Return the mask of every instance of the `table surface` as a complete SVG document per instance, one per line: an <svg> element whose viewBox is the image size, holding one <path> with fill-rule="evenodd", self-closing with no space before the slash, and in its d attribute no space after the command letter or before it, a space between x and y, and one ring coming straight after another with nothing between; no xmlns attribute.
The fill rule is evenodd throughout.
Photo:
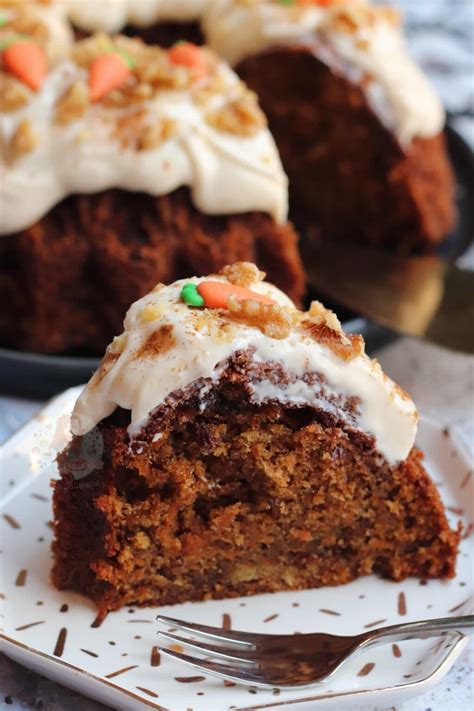
<svg viewBox="0 0 474 711"><path fill-rule="evenodd" d="M407 34L411 52L426 69L445 103L454 125L470 144L474 147L474 120L473 115L474 93L472 49L474 20L474 6L470 0L400 0L392 3L403 8L407 23ZM387 373L409 391L420 409L458 431L465 439L472 452L474 448L474 358L454 353L408 338L403 338L376 354ZM0 709L58 711L99 711L105 707L21 667L3 656L0 660ZM474 676L474 642L471 642L444 680L431 692L403 703L396 711L470 711L474 706L473 680ZM4 440L33 415L42 406L41 402L4 397L0 396L0 442Z"/></svg>

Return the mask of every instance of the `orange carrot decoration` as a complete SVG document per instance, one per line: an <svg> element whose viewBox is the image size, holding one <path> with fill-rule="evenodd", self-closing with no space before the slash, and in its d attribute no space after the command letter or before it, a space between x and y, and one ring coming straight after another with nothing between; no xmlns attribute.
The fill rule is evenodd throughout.
<svg viewBox="0 0 474 711"><path fill-rule="evenodd" d="M131 71L130 64L122 53L113 51L100 55L93 60L89 68L89 87L90 97L93 102L98 101L111 91L122 86L130 75Z"/></svg>
<svg viewBox="0 0 474 711"><path fill-rule="evenodd" d="M228 300L230 296L234 296L239 301L248 300L252 300L268 304L274 304L275 301L265 296L252 291L247 288L224 282L214 281L203 281L197 287L197 291L204 300L204 306L208 308L228 308Z"/></svg>
<svg viewBox="0 0 474 711"><path fill-rule="evenodd" d="M204 281L197 285L191 282L184 285L180 293L181 299L190 306L213 308L229 308L228 301L230 296L234 296L238 301L251 300L267 304L275 304L276 302L272 299L243 287L224 282L212 281Z"/></svg>
<svg viewBox="0 0 474 711"><path fill-rule="evenodd" d="M40 91L41 87L48 70L47 62L47 58L43 48L33 41L23 39L10 43L3 51L3 62L5 69L33 90Z"/></svg>
<svg viewBox="0 0 474 711"><path fill-rule="evenodd" d="M193 43L180 41L175 44L169 49L168 54L170 60L172 64L184 66L190 69L196 80L201 80L208 74L208 65L206 57L203 51Z"/></svg>

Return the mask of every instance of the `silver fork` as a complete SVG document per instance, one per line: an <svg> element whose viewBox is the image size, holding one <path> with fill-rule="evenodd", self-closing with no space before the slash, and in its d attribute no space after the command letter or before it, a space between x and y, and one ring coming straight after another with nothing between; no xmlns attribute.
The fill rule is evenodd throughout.
<svg viewBox="0 0 474 711"><path fill-rule="evenodd" d="M160 623L173 627L177 631L189 633L192 638L163 631L157 632L166 642L193 650L202 656L190 655L160 646L160 650L170 656L212 674L241 683L265 687L298 688L320 682L332 674L353 654L376 645L405 640L441 636L454 632L462 635L474 631L474 615L467 615L412 622L380 628L354 636L340 636L323 633L315 633L296 635L257 634L230 630L178 620L160 615L156 618ZM200 641L201 637L211 642Z"/></svg>

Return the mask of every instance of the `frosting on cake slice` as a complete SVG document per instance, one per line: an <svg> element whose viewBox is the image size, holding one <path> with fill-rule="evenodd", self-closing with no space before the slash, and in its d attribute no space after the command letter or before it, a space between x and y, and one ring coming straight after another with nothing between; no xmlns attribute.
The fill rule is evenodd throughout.
<svg viewBox="0 0 474 711"><path fill-rule="evenodd" d="M202 412L206 409L207 398L232 358L242 357L247 393L251 404L274 402L296 408L310 407L324 412L330 420L349 430L361 432L389 463L394 464L405 459L412 448L416 434L418 415L412 400L384 374L379 364L365 355L362 337L344 334L336 316L315 301L307 312L300 312L280 290L263 280L264 275L252 264L240 263L223 269L219 275L181 280L167 286L159 285L149 294L132 305L125 318L124 332L111 343L99 368L77 401L72 418L73 434L84 435L118 407L131 411L129 434L139 440L150 416L160 408L199 394Z"/></svg>

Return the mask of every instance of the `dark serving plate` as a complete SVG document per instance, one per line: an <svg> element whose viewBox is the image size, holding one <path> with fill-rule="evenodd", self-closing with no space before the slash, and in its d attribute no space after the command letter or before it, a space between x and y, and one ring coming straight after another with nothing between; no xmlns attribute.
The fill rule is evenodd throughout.
<svg viewBox="0 0 474 711"><path fill-rule="evenodd" d="M67 388L87 381L98 365L100 359L73 354L49 355L19 352L0 348L0 393L5 394L43 398L48 397ZM474 219L472 201L474 190L474 159L471 149L464 140L452 127L448 126L446 132L449 153L456 177L456 197L458 212L458 222L456 227L439 248L438 253L448 259L454 260L465 252L472 242L474 234ZM326 305L334 307L342 321L345 331L364 335L367 353L372 353L397 337L393 332L345 310L336 304L330 304L325 300Z"/></svg>

